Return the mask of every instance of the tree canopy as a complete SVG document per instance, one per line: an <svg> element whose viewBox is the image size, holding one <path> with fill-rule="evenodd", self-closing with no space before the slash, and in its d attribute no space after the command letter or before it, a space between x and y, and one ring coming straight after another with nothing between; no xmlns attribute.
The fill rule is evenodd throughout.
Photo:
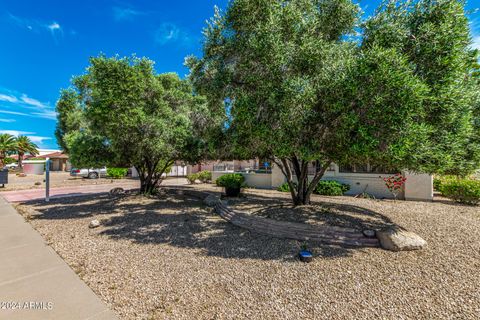
<svg viewBox="0 0 480 320"><path fill-rule="evenodd" d="M207 96L210 104L227 119L223 132L224 150L238 158L269 157L281 168L287 179L295 204L305 204L330 163L374 163L390 168L427 172L467 172L479 165L478 83L472 80L473 65L469 45L469 29L462 1L451 0L390 1L383 5L363 25L359 19L360 8L350 0L309 0L277 1L234 0L223 14L217 9L206 30L202 58L188 57L187 64L191 70L190 79L199 93ZM308 178L308 164L315 160L317 170L312 180Z"/></svg>
<svg viewBox="0 0 480 320"><path fill-rule="evenodd" d="M194 94L190 84L175 74L156 74L153 68L153 62L145 58L109 58L101 56L91 59L86 74L73 78L73 88L62 92L57 104L58 122L57 136L60 144L65 146L69 153L73 165L88 167L102 165L127 166L133 165L139 171L141 183L141 193L154 193L164 171L176 160L194 161L200 157L204 146L202 131L207 124L205 99Z"/></svg>

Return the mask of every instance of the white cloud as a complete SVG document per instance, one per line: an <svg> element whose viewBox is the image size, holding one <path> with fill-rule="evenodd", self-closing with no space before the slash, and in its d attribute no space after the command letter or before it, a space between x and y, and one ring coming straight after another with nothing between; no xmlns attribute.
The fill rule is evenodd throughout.
<svg viewBox="0 0 480 320"><path fill-rule="evenodd" d="M0 94L0 101L5 101L9 102L14 103L18 102L18 100L15 96L3 94Z"/></svg>
<svg viewBox="0 0 480 320"><path fill-rule="evenodd" d="M42 33L49 32L52 36L56 44L58 40L58 35L63 36L63 28L58 22L54 21L49 22L26 18L18 16L8 13L7 16L10 22L16 25L20 28L28 30L28 31L40 34Z"/></svg>
<svg viewBox="0 0 480 320"><path fill-rule="evenodd" d="M14 130L0 130L0 133L5 134L9 134L14 136L27 135L31 134L35 134L35 132L30 132Z"/></svg>
<svg viewBox="0 0 480 320"><path fill-rule="evenodd" d="M146 13L141 11L135 10L131 8L125 7L114 7L112 8L113 12L113 15L115 20L120 21L131 20L138 16L142 15L146 15Z"/></svg>
<svg viewBox="0 0 480 320"><path fill-rule="evenodd" d="M176 25L172 23L162 23L159 28L155 32L155 41L161 45L165 45L169 43L173 43L184 46L189 46L195 43L195 39L191 37L189 33Z"/></svg>
<svg viewBox="0 0 480 320"><path fill-rule="evenodd" d="M480 51L480 35L478 35L473 37L471 47L474 49L479 49Z"/></svg>
<svg viewBox="0 0 480 320"><path fill-rule="evenodd" d="M53 107L51 107L49 103L40 101L40 100L30 97L26 94L20 94L17 92L0 87L0 92L3 91L3 93L0 93L0 101L4 101L5 103L1 108L0 113L14 115L31 117L36 118L42 118L46 119L55 120L57 115Z"/></svg>
<svg viewBox="0 0 480 320"><path fill-rule="evenodd" d="M48 108L48 105L39 101L39 100L34 99L29 97L25 94L22 94L21 99L23 102L29 105L34 106L41 108Z"/></svg>
<svg viewBox="0 0 480 320"><path fill-rule="evenodd" d="M55 120L57 119L57 114L55 111L45 110L42 112L33 112L32 115L37 116L37 117L46 119Z"/></svg>
<svg viewBox="0 0 480 320"><path fill-rule="evenodd" d="M17 121L14 119L10 119L0 118L0 122L7 123L11 123Z"/></svg>
<svg viewBox="0 0 480 320"><path fill-rule="evenodd" d="M30 116L30 115L25 113L13 111L4 110L0 110L0 113L7 114L15 115L26 116Z"/></svg>
<svg viewBox="0 0 480 320"><path fill-rule="evenodd" d="M48 25L47 24L47 28L51 30L52 32L56 30L60 30L61 28L61 26L56 22L54 22L52 23Z"/></svg>
<svg viewBox="0 0 480 320"><path fill-rule="evenodd" d="M45 140L50 140L53 138L49 137L40 136L32 135L27 135L28 139L29 137L31 141L35 143L40 144Z"/></svg>

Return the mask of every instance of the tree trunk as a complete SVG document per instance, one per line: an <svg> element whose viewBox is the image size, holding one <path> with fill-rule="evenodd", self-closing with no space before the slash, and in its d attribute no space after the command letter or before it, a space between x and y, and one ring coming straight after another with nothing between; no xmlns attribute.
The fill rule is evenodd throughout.
<svg viewBox="0 0 480 320"><path fill-rule="evenodd" d="M18 165L19 169L23 169L23 159L24 153L20 152L18 154Z"/></svg>
<svg viewBox="0 0 480 320"><path fill-rule="evenodd" d="M286 158L280 159L280 162L275 160L274 161L280 168L286 179L289 186L293 204L296 206L310 204L311 195L331 163L331 160L326 161L321 168L317 168L316 172L312 181L308 182L308 161L298 160L294 155L291 160ZM297 181L296 185L295 182L294 184L291 166L293 167Z"/></svg>
<svg viewBox="0 0 480 320"><path fill-rule="evenodd" d="M148 194L153 194L157 191L159 183L161 180L163 174L168 167L175 161L170 160L165 163L167 164L158 171L157 170L157 166L159 161L149 162L148 160L146 166L135 166L139 174L140 182L140 193L150 195Z"/></svg>

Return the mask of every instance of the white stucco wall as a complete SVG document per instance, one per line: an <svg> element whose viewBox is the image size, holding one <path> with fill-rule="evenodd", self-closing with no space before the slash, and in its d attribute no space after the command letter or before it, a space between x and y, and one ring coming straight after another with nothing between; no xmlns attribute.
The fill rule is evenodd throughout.
<svg viewBox="0 0 480 320"><path fill-rule="evenodd" d="M405 183L405 200L414 200L433 201L433 176L426 174L417 174L406 172L404 174L407 179Z"/></svg>
<svg viewBox="0 0 480 320"><path fill-rule="evenodd" d="M335 164L335 170L326 172L324 176L323 180L333 180L350 185L350 190L345 194L353 196L365 192L379 199L385 198L390 199L394 197L387 188L382 178L390 176L390 174L367 173L347 173L339 172L339 168ZM432 176L425 174L420 174L404 173L407 178L405 186L405 190L398 194L398 199L431 201L433 198L433 180ZM272 168L272 174L268 174L242 173L245 177L247 185L256 188L275 189L287 181L277 165ZM212 172L212 180L214 181L220 176L230 172ZM313 175L308 177L313 180Z"/></svg>
<svg viewBox="0 0 480 320"><path fill-rule="evenodd" d="M272 174L256 173L246 173L242 172L241 174L244 176L245 180L245 184L250 187L262 189L271 189L272 187ZM214 182L222 175L231 173L233 172L228 172L224 171L220 172L219 171L215 171L213 172L212 173L212 182Z"/></svg>
<svg viewBox="0 0 480 320"><path fill-rule="evenodd" d="M42 175L44 174L45 165L45 161L43 160L26 160L24 161L23 162L23 172L27 174Z"/></svg>

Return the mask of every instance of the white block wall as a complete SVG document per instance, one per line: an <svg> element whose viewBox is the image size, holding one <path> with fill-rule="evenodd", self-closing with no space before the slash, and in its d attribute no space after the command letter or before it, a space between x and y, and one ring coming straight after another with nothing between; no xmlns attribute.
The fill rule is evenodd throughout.
<svg viewBox="0 0 480 320"><path fill-rule="evenodd" d="M390 199L394 197L387 188L382 178L390 176L390 174L367 173L343 173L339 172L338 166L335 166L335 170L326 172L322 180L333 180L350 185L350 190L345 194L353 196L365 192L373 196L378 199L386 198ZM403 173L407 178L404 191L398 194L398 199L431 201L433 198L433 179L431 175L423 174ZM275 189L287 181L278 166L272 167L272 174L242 173L248 186L261 189ZM232 172L212 172L212 180L215 181L219 176ZM313 175L308 177L313 180Z"/></svg>

